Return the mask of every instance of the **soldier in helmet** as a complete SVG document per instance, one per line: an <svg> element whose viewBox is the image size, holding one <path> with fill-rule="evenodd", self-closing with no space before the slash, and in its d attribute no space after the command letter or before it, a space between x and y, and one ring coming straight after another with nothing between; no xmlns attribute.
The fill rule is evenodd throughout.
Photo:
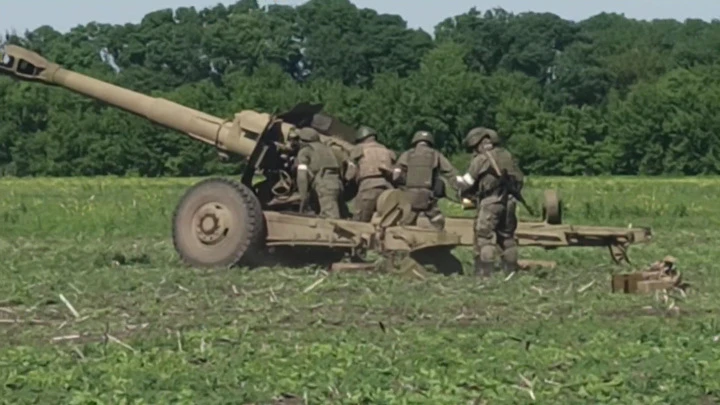
<svg viewBox="0 0 720 405"><path fill-rule="evenodd" d="M300 147L295 162L298 189L303 202L307 200L309 193L313 191L319 205L319 216L336 219L340 218L339 200L342 190L342 184L340 176L340 166L331 148L321 142L318 132L314 128L306 127L295 131L300 142Z"/></svg>
<svg viewBox="0 0 720 405"><path fill-rule="evenodd" d="M519 191L522 187L524 177L513 157L506 149L499 147L500 141L498 134L492 129L477 127L469 131L464 141L465 147L473 151L474 155L467 172L457 178L457 184L464 193L472 195L476 201L477 212L474 229L475 237L475 271L480 275L489 276L494 267L496 245L502 252L501 258L506 271L513 271L517 268L518 256L515 234L517 226L516 207L517 201L509 192L509 187L515 187ZM505 172L507 176L502 177Z"/></svg>
<svg viewBox="0 0 720 405"><path fill-rule="evenodd" d="M439 175L454 179L457 175L457 171L442 153L434 149L434 137L429 131L417 131L411 141L411 149L400 155L393 173L394 180L403 184L403 188L410 198L415 221L420 212L428 218L432 226L438 229L444 229L445 219L437 204L441 193L437 191L443 187Z"/></svg>
<svg viewBox="0 0 720 405"><path fill-rule="evenodd" d="M355 211L353 219L364 222L370 222L375 211L378 198L384 190L391 189L392 185L388 179L397 158L396 154L377 141L377 132L372 128L363 125L357 132L355 148L351 152L348 167L349 176L355 178L358 184L358 190L355 200Z"/></svg>

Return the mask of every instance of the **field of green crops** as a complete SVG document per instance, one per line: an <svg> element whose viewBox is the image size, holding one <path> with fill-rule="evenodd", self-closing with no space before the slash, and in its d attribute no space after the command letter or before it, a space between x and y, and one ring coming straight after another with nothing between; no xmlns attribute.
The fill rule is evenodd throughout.
<svg viewBox="0 0 720 405"><path fill-rule="evenodd" d="M609 276L615 269L605 249L521 250L522 259L556 260L559 267L484 280L463 276L417 278L371 273L327 273L317 268L288 269L274 268L199 271L180 266L170 239L170 218L180 195L198 179L0 179L0 403L9 404L271 404L275 403L340 404L518 404L525 403L710 404L720 401L720 268L720 179L532 178L526 192L528 200L537 200L543 188L559 188L566 204L565 222L584 225L653 226L654 243L630 248L635 267L642 267L669 254L676 257L684 278L692 286L686 295L611 295ZM448 213L458 209L444 204ZM467 251L457 254L467 261Z"/></svg>

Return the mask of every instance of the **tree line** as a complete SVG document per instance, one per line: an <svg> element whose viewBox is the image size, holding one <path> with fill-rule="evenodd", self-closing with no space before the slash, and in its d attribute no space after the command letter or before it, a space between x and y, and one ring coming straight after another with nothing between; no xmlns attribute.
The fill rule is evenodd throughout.
<svg viewBox="0 0 720 405"><path fill-rule="evenodd" d="M228 7L166 9L147 14L139 24L114 25L89 23L62 34L47 25L22 34L7 33L4 41L27 47L68 68L137 91L166 98L218 116L230 116L243 108L279 113L302 101L322 102L329 113L354 126L369 125L377 129L383 142L398 151L407 147L414 131L424 128L435 133L440 148L460 165L468 159L462 153L461 142L468 129L479 125L496 128L527 173L539 175L693 175L717 173L720 165L720 32L720 22L660 20L641 21L606 12L575 23L549 13L511 13L501 9L468 12L441 20L433 34L409 28L403 18L357 7L348 0L311 0L299 7L276 5L260 8L255 0L241 0ZM125 175L178 176L239 173L242 164L219 162L211 148L124 112L61 89L14 81L0 77L0 174L22 176Z"/></svg>

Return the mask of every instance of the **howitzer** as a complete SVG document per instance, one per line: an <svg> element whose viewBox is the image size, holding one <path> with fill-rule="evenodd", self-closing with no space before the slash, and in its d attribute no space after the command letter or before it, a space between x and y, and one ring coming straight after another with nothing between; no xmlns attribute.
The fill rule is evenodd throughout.
<svg viewBox="0 0 720 405"><path fill-rule="evenodd" d="M311 126L320 132L322 141L334 148L339 161L345 163L351 149L355 130L322 111L322 105L300 104L288 112L275 115L249 110L240 111L231 119L224 119L186 107L166 99L147 96L64 68L31 51L17 46L7 45L3 51L0 72L18 79L64 88L134 114L216 148L221 155L234 155L245 158L247 165L240 181L222 178L206 179L188 189L181 198L173 214L172 233L175 249L184 262L197 267L224 267L242 263L250 265L265 263L270 251L279 247L318 247L347 252L374 250L386 255L430 253L433 260L443 255L455 263L448 250L461 245L472 246L473 219L469 218L449 218L445 231L408 223L410 206L401 190L388 190L379 199L375 216L369 224L346 219L324 219L300 213L300 200L292 174L292 154L287 139L292 128ZM651 229L573 227L561 225L561 202L548 190L544 204L545 222L519 224L517 235L521 246L541 246L549 249L566 246L602 246L615 248L615 258L626 259L625 250L629 244L650 241ZM354 195L351 183L343 198L348 202ZM254 185L253 180L258 173L266 179Z"/></svg>

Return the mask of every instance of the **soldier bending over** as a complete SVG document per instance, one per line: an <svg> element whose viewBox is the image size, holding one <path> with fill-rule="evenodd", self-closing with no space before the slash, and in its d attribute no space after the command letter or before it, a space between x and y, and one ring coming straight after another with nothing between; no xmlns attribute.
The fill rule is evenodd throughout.
<svg viewBox="0 0 720 405"><path fill-rule="evenodd" d="M340 214L338 201L343 188L340 176L340 167L331 148L321 142L318 132L312 128L307 127L295 131L300 141L300 146L295 163L297 167L297 186L304 205L310 191L312 190L316 196L319 206L319 216L327 218L340 219Z"/></svg>
<svg viewBox="0 0 720 405"><path fill-rule="evenodd" d="M359 129L356 139L357 144L351 153L348 167L349 177L355 178L358 183L358 191L355 200L355 207L354 220L365 222L370 222L375 211L378 198L383 191L391 189L392 185L388 179L396 160L396 154L377 141L375 129L364 126Z"/></svg>
<svg viewBox="0 0 720 405"><path fill-rule="evenodd" d="M443 154L433 148L434 137L429 131L419 131L414 134L411 142L412 148L400 155L394 170L393 177L396 182L404 176L404 181L400 181L402 188L410 196L413 213L413 222L415 222L420 213L427 217L433 227L439 230L444 229L445 218L438 206L438 199L444 186L439 176L443 176L453 178L457 175L457 171Z"/></svg>

